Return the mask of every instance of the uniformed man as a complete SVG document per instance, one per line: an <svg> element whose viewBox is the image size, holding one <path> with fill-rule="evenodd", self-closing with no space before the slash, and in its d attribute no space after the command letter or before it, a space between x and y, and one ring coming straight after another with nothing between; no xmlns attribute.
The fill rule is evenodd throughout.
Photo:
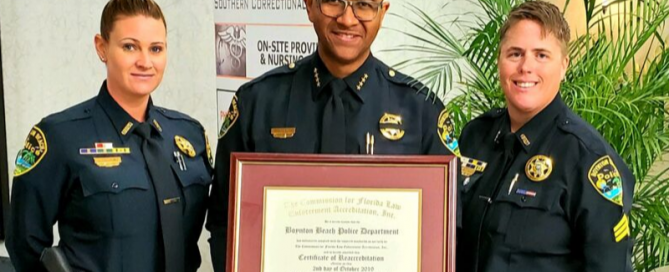
<svg viewBox="0 0 669 272"><path fill-rule="evenodd" d="M230 153L235 152L325 153L339 154L458 154L457 142L453 136L453 126L441 102L413 79L390 68L371 55L370 47L376 36L389 6L388 2L377 0L342 1L338 0L306 0L308 17L314 26L319 40L317 52L301 61L277 68L242 86L234 97L220 132L216 160L215 182L212 188L207 225L212 234L210 241L214 270L220 272L225 270Z"/></svg>
<svg viewBox="0 0 669 272"><path fill-rule="evenodd" d="M470 122L461 134L463 226L458 230L457 267L458 272L485 271L503 272L508 271L581 271L600 272L631 271L631 258L632 240L628 223L635 180L628 168L618 155L593 127L574 114L563 102L558 91L568 66L569 27L558 8L546 2L531 1L514 8L501 30L501 42L498 63L500 81L509 108L492 110Z"/></svg>
<svg viewBox="0 0 669 272"><path fill-rule="evenodd" d="M16 272L47 272L40 262L41 254L54 243L53 226L57 221L60 238L58 250L65 256L64 262L49 263L51 269L69 267L74 271L107 272L196 272L201 260L197 244L205 218L206 200L213 172L208 142L200 123L184 114L152 105L150 95L162 80L167 54L165 19L158 5L150 0L111 0L102 12L101 33L95 37L97 53L107 68L107 78L100 89L98 96L66 110L47 117L33 127L17 157L12 189L12 210L6 245Z"/></svg>

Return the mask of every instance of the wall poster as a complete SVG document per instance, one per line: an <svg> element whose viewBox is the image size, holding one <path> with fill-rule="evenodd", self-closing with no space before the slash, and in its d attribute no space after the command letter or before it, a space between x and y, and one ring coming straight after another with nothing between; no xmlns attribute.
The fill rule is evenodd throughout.
<svg viewBox="0 0 669 272"><path fill-rule="evenodd" d="M305 0L214 0L216 69L217 75L217 90L218 128L220 128L228 110L232 98L239 87L245 83L276 67L297 61L309 55L316 50L317 38L312 25L307 16Z"/></svg>

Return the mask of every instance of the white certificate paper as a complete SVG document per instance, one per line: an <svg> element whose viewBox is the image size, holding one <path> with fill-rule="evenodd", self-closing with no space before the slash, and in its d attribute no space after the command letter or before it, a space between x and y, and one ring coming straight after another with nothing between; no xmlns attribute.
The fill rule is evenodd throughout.
<svg viewBox="0 0 669 272"><path fill-rule="evenodd" d="M385 272L399 271L408 272L420 272L420 264L422 193L421 189L341 188L266 187L264 193L264 203L262 272L312 272L316 271Z"/></svg>

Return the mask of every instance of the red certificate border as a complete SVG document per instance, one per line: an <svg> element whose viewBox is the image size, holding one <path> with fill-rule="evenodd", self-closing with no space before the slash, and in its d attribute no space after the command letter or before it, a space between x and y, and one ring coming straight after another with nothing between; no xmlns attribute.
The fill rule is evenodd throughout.
<svg viewBox="0 0 669 272"><path fill-rule="evenodd" d="M333 187L384 188L421 188L425 194L423 199L428 202L441 201L443 206L423 204L421 250L421 263L422 271L455 271L456 189L457 158L453 156L386 156L340 155L245 153L233 153L231 161L230 191L228 221L227 272L261 272L263 200L265 186Z"/></svg>

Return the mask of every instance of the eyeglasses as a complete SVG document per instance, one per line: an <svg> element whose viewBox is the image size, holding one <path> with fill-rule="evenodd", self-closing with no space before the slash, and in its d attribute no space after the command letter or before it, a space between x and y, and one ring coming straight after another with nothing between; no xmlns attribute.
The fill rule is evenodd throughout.
<svg viewBox="0 0 669 272"><path fill-rule="evenodd" d="M377 2L369 0L360 0L356 1L346 0L320 0L319 4L321 12L326 16L333 18L337 18L341 16L345 13L348 6L352 6L351 7L356 18L360 21L369 21L374 20L382 7L383 1Z"/></svg>

